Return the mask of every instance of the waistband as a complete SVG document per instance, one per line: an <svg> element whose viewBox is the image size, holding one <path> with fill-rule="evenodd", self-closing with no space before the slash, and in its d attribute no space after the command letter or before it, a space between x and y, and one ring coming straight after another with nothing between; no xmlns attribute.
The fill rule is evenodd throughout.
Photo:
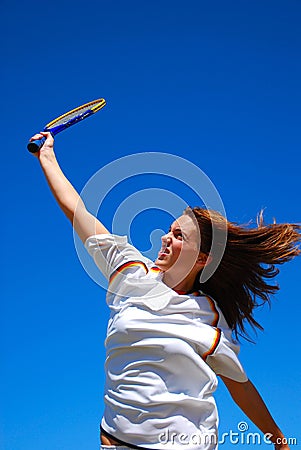
<svg viewBox="0 0 301 450"><path fill-rule="evenodd" d="M121 445L107 445L101 444L100 446L100 450L137 450L132 447Z"/></svg>

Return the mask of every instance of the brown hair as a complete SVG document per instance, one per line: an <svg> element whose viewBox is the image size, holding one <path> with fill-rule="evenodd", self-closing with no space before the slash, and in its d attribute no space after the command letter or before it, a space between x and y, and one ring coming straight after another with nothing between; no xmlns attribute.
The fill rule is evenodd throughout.
<svg viewBox="0 0 301 450"><path fill-rule="evenodd" d="M275 264L283 264L299 254L301 250L297 247L301 240L300 232L301 226L294 224L275 224L265 225L263 219L263 212L259 214L256 228L252 228L227 221L219 212L196 207L186 209L184 213L195 217L199 225L201 236L201 252L211 256L214 261L214 254L210 254L213 227L218 240L224 234L226 227L227 239L224 254L216 270L210 278L203 283L199 281L199 275L196 279L194 288L202 290L206 294L210 296L217 302L236 338L239 334L247 337L248 333L245 328L246 321L254 328L264 329L253 317L253 309L266 301L270 304L270 295L275 293L280 287L270 284L268 280L274 278L280 270L275 268ZM262 302L258 302L259 298Z"/></svg>

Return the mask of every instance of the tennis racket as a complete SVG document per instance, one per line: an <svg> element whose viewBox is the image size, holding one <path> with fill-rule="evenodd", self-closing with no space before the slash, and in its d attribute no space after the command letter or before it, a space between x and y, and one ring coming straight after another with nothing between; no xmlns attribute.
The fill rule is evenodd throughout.
<svg viewBox="0 0 301 450"><path fill-rule="evenodd" d="M90 102L76 108L58 117L46 125L43 130L45 132L50 132L54 136L59 133L63 131L73 125L79 122L95 113L101 109L106 105L106 101L102 98ZM27 148L32 154L38 152L45 142L45 137L39 140L32 141L28 143Z"/></svg>

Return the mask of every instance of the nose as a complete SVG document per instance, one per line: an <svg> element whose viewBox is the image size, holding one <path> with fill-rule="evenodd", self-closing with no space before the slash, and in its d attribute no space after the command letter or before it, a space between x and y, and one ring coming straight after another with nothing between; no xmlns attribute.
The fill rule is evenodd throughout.
<svg viewBox="0 0 301 450"><path fill-rule="evenodd" d="M169 246L171 244L172 240L170 233L171 234L170 232L168 233L163 236L162 236L161 240L162 238L162 243L167 246Z"/></svg>

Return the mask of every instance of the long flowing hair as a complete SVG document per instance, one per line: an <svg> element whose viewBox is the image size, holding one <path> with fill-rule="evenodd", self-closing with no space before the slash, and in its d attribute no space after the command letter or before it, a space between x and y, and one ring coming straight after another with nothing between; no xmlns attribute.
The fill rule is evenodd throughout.
<svg viewBox="0 0 301 450"><path fill-rule="evenodd" d="M203 283L199 281L199 275L196 279L194 288L200 290L215 299L223 313L230 327L236 335L248 336L245 326L247 321L254 330L257 328L264 329L255 319L253 315L253 309L263 303L270 303L270 296L278 290L279 286L270 282L280 271L274 265L281 265L301 253L299 246L301 239L300 233L301 225L287 223L281 224L276 223L265 225L262 210L259 214L256 227L243 226L227 220L218 212L196 207L186 209L184 213L195 217L199 225L201 237L200 251L209 255L212 241L212 230L214 226L217 240L219 233L223 234L226 226L227 236L226 247L220 263L211 277ZM214 254L210 254L210 258L214 259Z"/></svg>

